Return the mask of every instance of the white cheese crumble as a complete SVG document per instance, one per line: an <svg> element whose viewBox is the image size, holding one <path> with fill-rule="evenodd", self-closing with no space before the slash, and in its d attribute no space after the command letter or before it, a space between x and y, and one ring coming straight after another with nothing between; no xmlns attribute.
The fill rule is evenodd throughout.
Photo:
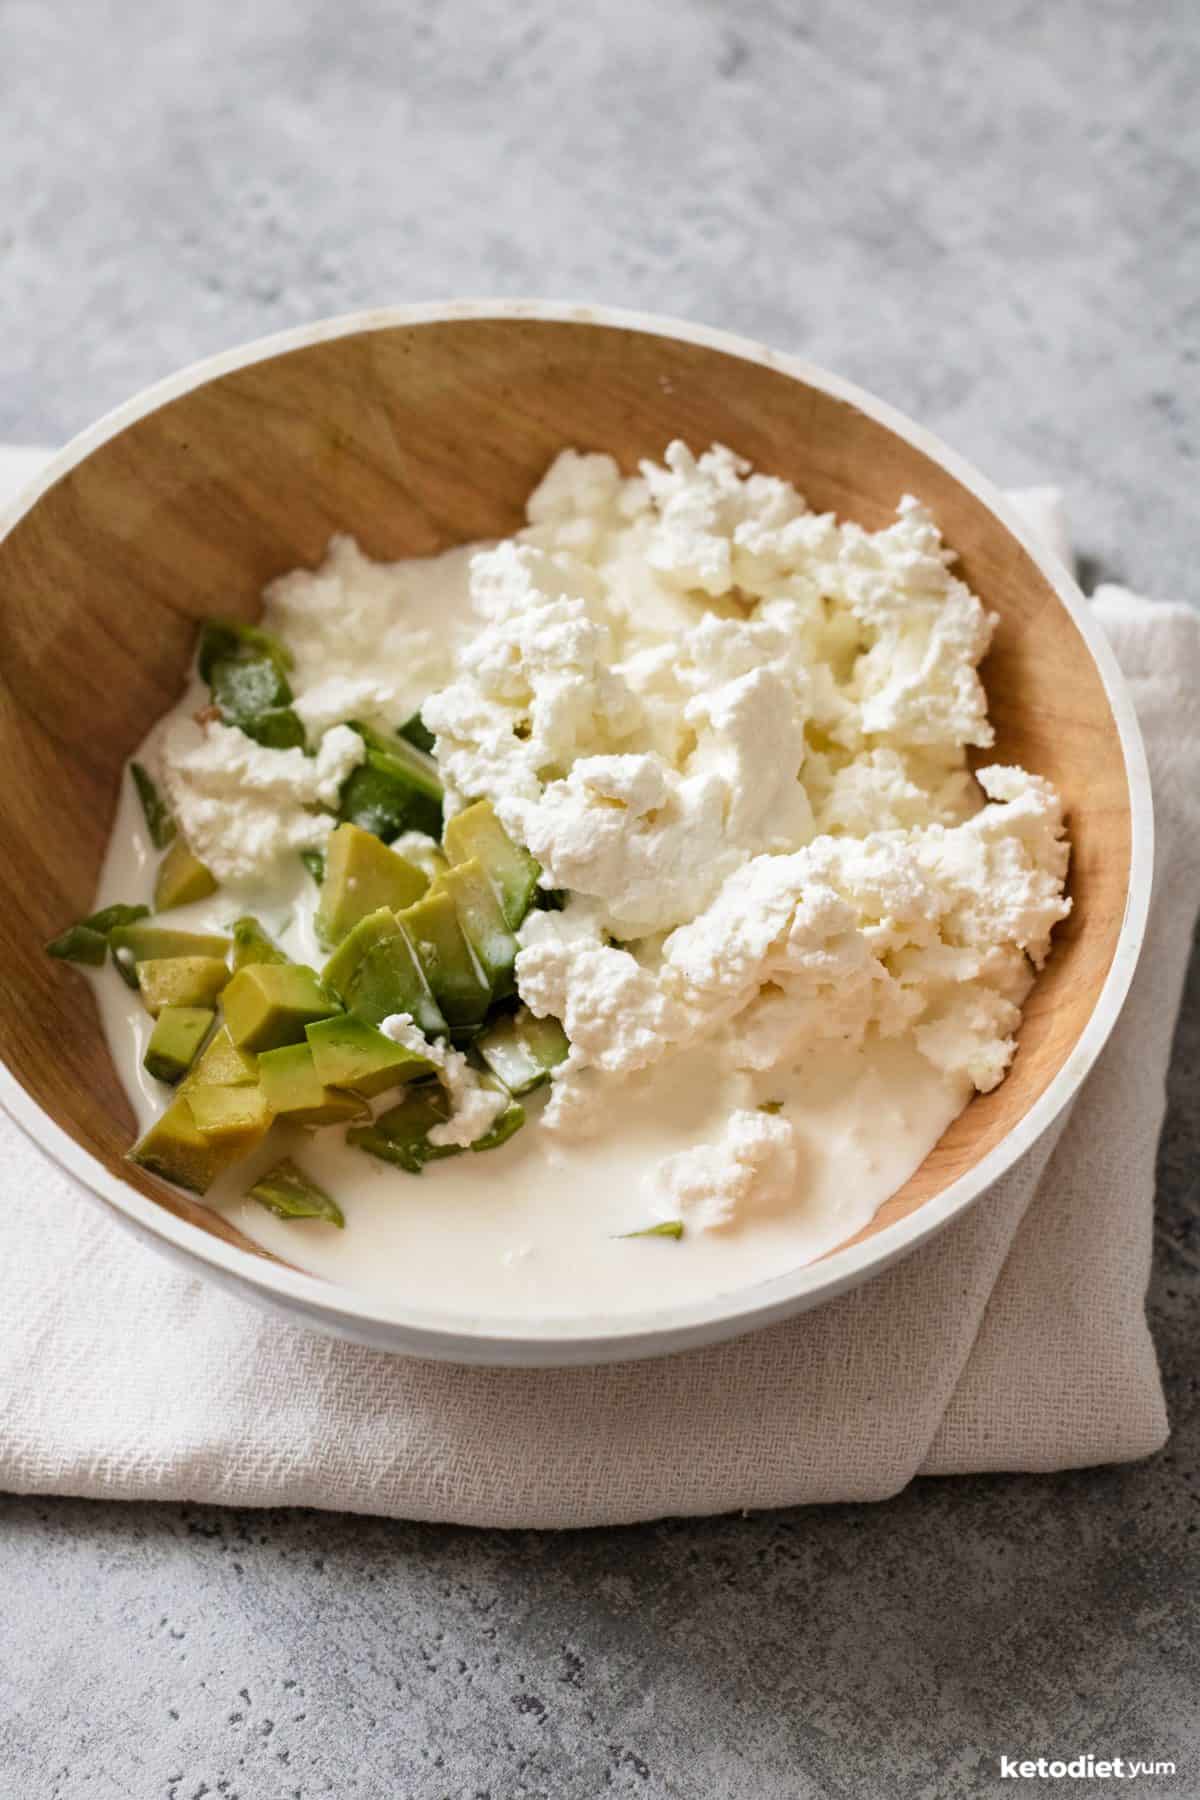
<svg viewBox="0 0 1200 1800"><path fill-rule="evenodd" d="M799 1171L799 1147L794 1126L783 1117L739 1109L731 1113L721 1137L714 1145L699 1146L661 1159L658 1170L658 1205L662 1218L679 1218L690 1229L713 1229L728 1225L752 1213L762 1214L794 1203Z"/></svg>
<svg viewBox="0 0 1200 1800"><path fill-rule="evenodd" d="M270 872L285 852L321 847L333 826L340 786L366 752L362 737L342 724L326 732L312 757L299 748L280 750L263 748L239 729L215 721L199 726L187 718L177 718L169 728L162 748L162 768L171 806L188 845L220 881L246 881Z"/></svg>
<svg viewBox="0 0 1200 1800"><path fill-rule="evenodd" d="M454 609L444 605L443 595L458 588L465 553L459 549L425 561L416 576L412 561L394 564L371 561L350 536L338 535L331 540L326 557L316 570L298 570L273 581L266 590L263 625L284 640L294 659L289 673L295 709L312 737L339 722L355 719L393 729L416 711L426 694L451 676L456 635Z"/></svg>
<svg viewBox="0 0 1200 1800"><path fill-rule="evenodd" d="M449 1119L429 1130L428 1139L433 1146L451 1146L466 1149L486 1133L508 1106L508 1096L483 1085L463 1054L438 1042L427 1039L407 1013L386 1016L379 1029L393 1041L434 1064L447 1096L451 1109Z"/></svg>

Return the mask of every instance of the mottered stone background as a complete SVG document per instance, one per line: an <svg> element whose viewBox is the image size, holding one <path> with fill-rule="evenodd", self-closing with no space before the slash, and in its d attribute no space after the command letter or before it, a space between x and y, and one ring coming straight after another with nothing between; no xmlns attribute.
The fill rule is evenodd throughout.
<svg viewBox="0 0 1200 1800"><path fill-rule="evenodd" d="M374 303L464 294L544 294L683 313L800 349L918 415L1005 485L1057 480L1066 487L1086 581L1111 576L1165 597L1200 600L1195 557L1200 318L1200 17L1192 0L960 4L958 0L664 0L576 9L542 0L262 0L240 7L128 0L0 0L0 441L58 443L138 387L203 354L298 321ZM1200 1417L1196 1323L1200 1288L1200 966L1195 966L1178 1035L1162 1156L1153 1316L1175 1434L1149 1464L1062 1476L922 1482L893 1503L562 1536L478 1533L323 1515L0 1499L0 1796L23 1800L494 1800L634 1794L649 1800L957 1800L1030 1786L999 1781L1000 1753L1174 1758L1178 1777L1141 1783L1155 1797L1200 1795Z"/></svg>

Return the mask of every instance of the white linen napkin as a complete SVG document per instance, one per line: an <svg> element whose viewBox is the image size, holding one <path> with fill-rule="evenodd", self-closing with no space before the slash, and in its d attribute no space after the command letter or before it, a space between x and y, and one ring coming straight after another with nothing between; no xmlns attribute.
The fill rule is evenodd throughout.
<svg viewBox="0 0 1200 1800"><path fill-rule="evenodd" d="M135 1243L0 1115L0 1490L327 1508L500 1527L566 1527L822 1501L883 1499L919 1473L1053 1469L1146 1456L1166 1440L1163 1397L1145 1317L1156 1146L1164 1107L1164 1079L1200 888L1200 738L1193 721L1200 676L1200 615L1103 587L1093 601L1134 691L1151 762L1157 804L1158 870L1146 950L1122 1019L1068 1116L966 1216L889 1272L825 1307L731 1344L653 1362L568 1371L489 1371L392 1357L283 1324ZM1053 489L1015 496L1065 561L1070 553ZM20 467L0 465L0 481L34 471L27 452Z"/></svg>

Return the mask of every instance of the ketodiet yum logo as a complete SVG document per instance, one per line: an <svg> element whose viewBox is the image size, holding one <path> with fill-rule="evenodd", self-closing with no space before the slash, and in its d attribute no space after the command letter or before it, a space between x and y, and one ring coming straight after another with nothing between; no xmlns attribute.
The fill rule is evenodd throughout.
<svg viewBox="0 0 1200 1800"><path fill-rule="evenodd" d="M1000 1779L1051 1779L1127 1780L1171 1776L1177 1772L1175 1762L1139 1760L1121 1757L1100 1758L1087 1754L1067 1759L1000 1757Z"/></svg>

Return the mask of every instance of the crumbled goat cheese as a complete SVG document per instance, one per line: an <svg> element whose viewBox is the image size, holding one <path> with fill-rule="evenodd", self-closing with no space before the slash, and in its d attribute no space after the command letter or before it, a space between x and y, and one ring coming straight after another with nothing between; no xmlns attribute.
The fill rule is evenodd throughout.
<svg viewBox="0 0 1200 1800"><path fill-rule="evenodd" d="M509 1103L506 1095L483 1086L463 1054L426 1038L407 1013L386 1016L379 1029L398 1044L433 1063L437 1069L451 1107L450 1118L429 1130L428 1138L431 1145L467 1148L487 1132Z"/></svg>
<svg viewBox="0 0 1200 1800"><path fill-rule="evenodd" d="M264 625L283 639L294 658L290 674L295 708L312 736L333 724L355 718L393 729L418 708L427 693L450 678L456 634L439 599L438 570L443 571L448 588L459 580L464 553L455 550L426 564L417 579L410 564L377 563L368 558L350 536L332 537L324 562L315 570L297 570L276 580L266 589Z"/></svg>
<svg viewBox="0 0 1200 1800"><path fill-rule="evenodd" d="M716 1229L742 1220L750 1213L762 1214L795 1203L800 1155L794 1127L783 1117L739 1109L731 1112L721 1138L714 1144L696 1146L659 1160L653 1182L657 1206L663 1218L678 1218L693 1229Z"/></svg>
<svg viewBox="0 0 1200 1800"><path fill-rule="evenodd" d="M470 798L492 798L503 821L520 829L520 803L538 800L544 780L568 770L577 757L608 748L637 724L637 705L624 681L612 671L612 634L602 615L602 585L592 569L567 555L551 555L508 541L473 558L470 570L470 597L483 626L458 655L456 680L423 703L422 717L436 737L436 751L451 812Z"/></svg>
<svg viewBox="0 0 1200 1800"><path fill-rule="evenodd" d="M220 881L246 880L270 871L285 852L322 846L333 825L340 786L364 755L363 739L345 725L327 731L311 758L298 748L280 750L264 748L235 727L212 721L201 728L181 717L169 729L163 747L163 773L172 808L188 845Z"/></svg>

